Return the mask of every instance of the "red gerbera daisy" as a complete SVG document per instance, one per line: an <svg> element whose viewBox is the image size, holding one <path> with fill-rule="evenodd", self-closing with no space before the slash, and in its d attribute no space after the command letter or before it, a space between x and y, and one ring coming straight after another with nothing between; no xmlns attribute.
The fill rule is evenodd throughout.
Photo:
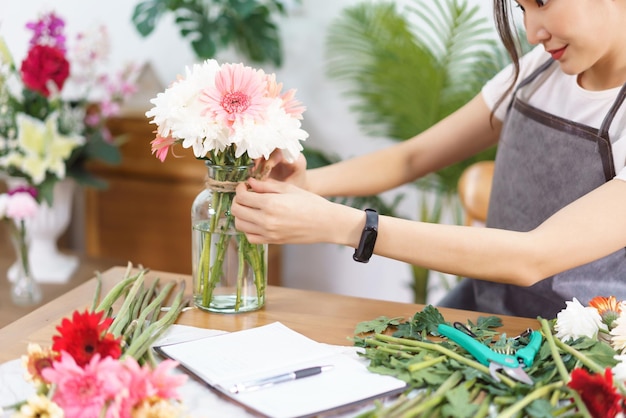
<svg viewBox="0 0 626 418"><path fill-rule="evenodd" d="M568 384L569 387L577 391L580 395L591 415L595 418L612 418L622 411L623 403L623 399L614 386L612 372L610 368L606 368L604 375L600 374L592 374L581 368L575 368L571 374L571 380Z"/></svg>
<svg viewBox="0 0 626 418"><path fill-rule="evenodd" d="M101 358L110 357L116 359L121 356L121 338L115 338L112 334L107 332L108 328L112 322L111 318L102 319L103 312L99 312L95 313L86 311L82 314L75 310L71 320L64 318L60 326L56 328L60 335L53 336L53 350L60 353L64 351L71 355L77 364L81 367L89 363L91 359L95 354L100 354Z"/></svg>

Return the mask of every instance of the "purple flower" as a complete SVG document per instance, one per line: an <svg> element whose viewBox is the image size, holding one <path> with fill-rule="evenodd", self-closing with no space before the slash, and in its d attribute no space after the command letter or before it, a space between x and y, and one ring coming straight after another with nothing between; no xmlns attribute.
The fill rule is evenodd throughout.
<svg viewBox="0 0 626 418"><path fill-rule="evenodd" d="M65 25L64 20L56 15L53 11L49 13L45 14L38 20L33 22L27 22L26 27L34 32L30 42L31 47L38 45L44 45L54 47L64 52L66 51L66 38L63 33Z"/></svg>
<svg viewBox="0 0 626 418"><path fill-rule="evenodd" d="M29 193L35 200L37 197L37 190L35 187L31 186L19 186L17 187L12 189L8 191L8 195L13 195L19 193L24 193L22 192Z"/></svg>

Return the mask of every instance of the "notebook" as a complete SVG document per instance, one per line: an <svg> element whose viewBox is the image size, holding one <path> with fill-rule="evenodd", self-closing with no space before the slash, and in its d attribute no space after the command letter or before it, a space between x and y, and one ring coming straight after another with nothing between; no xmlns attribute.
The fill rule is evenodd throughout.
<svg viewBox="0 0 626 418"><path fill-rule="evenodd" d="M406 389L406 383L394 377L377 374L367 371L367 361L357 358L354 353L341 353L327 345L319 343L287 327L278 321L265 326L177 343L157 346L155 350L163 356L178 361L183 369L219 393L259 416L275 418L289 418L331 415L361 407L368 402L397 395ZM239 384L275 376L315 366L331 366L329 370L311 376L280 383L254 390L244 390L234 394L231 390Z"/></svg>

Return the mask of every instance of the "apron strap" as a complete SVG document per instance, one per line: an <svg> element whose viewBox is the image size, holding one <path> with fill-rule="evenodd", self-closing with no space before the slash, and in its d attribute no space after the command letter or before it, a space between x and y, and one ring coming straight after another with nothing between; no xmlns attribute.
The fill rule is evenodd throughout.
<svg viewBox="0 0 626 418"><path fill-rule="evenodd" d="M609 138L608 134L609 128L620 107L626 98L626 84L624 84L620 90L614 103L609 111L605 117L599 130L598 135L604 138Z"/></svg>
<svg viewBox="0 0 626 418"><path fill-rule="evenodd" d="M537 77L551 66L555 61L551 58L550 58L536 69L526 78L519 83L513 92L512 97L507 108L507 113L511 109L518 90L534 81Z"/></svg>

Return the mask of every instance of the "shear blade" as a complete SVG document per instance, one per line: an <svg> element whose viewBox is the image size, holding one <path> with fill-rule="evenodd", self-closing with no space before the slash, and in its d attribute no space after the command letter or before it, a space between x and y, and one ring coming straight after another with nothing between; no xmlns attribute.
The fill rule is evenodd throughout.
<svg viewBox="0 0 626 418"><path fill-rule="evenodd" d="M518 381L525 383L532 386L534 382L532 380L522 368L521 366L513 368L504 366L494 362L491 362L489 368L492 377L498 381L500 380L496 373L501 370L505 372L508 376Z"/></svg>

